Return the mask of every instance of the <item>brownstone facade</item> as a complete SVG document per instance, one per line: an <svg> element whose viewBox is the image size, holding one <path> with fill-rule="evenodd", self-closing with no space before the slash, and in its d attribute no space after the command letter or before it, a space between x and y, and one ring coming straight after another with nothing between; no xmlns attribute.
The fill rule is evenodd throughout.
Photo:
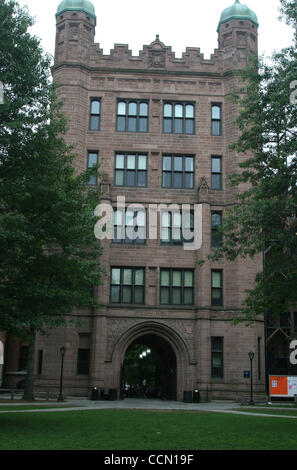
<svg viewBox="0 0 297 470"><path fill-rule="evenodd" d="M219 28L219 47L207 61L198 48L188 48L181 58L176 58L170 47L164 45L158 37L134 57L126 45L116 45L109 55L104 55L98 44L94 44L95 20L82 11L67 11L57 16L56 50L53 76L64 102L64 110L69 119L68 143L76 143L76 169L83 171L88 163L88 153L97 154L105 176L101 186L105 190L104 201L116 206L118 196L126 196L126 205L140 203L148 210L150 204L189 204L192 210L199 203L202 208L202 247L198 250L185 250L183 244L162 244L160 238L160 214L158 214L158 239L146 239L145 244L102 242L104 253L101 260L107 270L104 284L93 289L101 306L97 311L80 310L73 315L83 320L80 328L66 327L38 337L36 347L36 389L58 391L61 356L59 350L62 345L66 347L64 378L65 394L86 397L95 385L106 392L112 388L120 394L122 367L128 347L141 341L166 354L166 347L174 359L171 363L172 384L169 398L183 399L184 392L198 389L202 400L218 398L238 399L249 394L250 381L244 378L244 372L250 368L248 352L255 351L254 382L256 397L265 394L264 327L263 320L259 319L249 328L244 323L233 327L232 320L239 311L245 290L253 285L256 273L261 270L261 260L238 260L232 263L207 261L203 266L197 265L212 251L212 213L223 213L234 201L234 190L227 186L227 176L237 170L237 165L243 157L230 150L229 145L237 139L238 131L234 123L238 110L229 98L238 83L233 71L246 66L246 52L257 53L257 27L250 21L233 20ZM144 304L113 302L111 268L122 270L126 268L144 268ZM182 304L162 302L162 278L173 273L191 273L193 300ZM116 154L124 156L118 160L126 163L122 174L119 170L119 181L137 177L133 162L129 173L128 156L138 155L146 157L145 179L138 186L116 185ZM186 167L180 173L171 168L172 188L165 181L165 156L177 165L193 157L194 171L189 160L189 175L186 181ZM148 113L134 110L121 114L118 103L148 104ZM88 372L78 373L78 360L81 350L89 351ZM217 172L217 186L213 181L212 157L220 157L221 166ZM175 117L178 133L164 132L165 127L173 125ZM91 113L95 129L100 120L99 130L90 130ZM176 117L168 114L178 104ZM165 104L173 106L167 108L168 119L165 123ZM99 101L100 107L95 105L92 112L92 100ZM212 297L220 296L220 306ZM188 117L185 110L187 105L191 105ZM174 280L170 292L174 293ZM215 270L219 277L212 277ZM186 297L185 283L182 289Z"/></svg>

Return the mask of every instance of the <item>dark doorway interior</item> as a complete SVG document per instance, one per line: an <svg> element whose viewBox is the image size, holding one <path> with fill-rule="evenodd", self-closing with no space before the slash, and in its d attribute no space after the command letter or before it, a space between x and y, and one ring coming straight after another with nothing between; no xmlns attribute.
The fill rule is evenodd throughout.
<svg viewBox="0 0 297 470"><path fill-rule="evenodd" d="M134 341L128 348L126 352L122 369L121 378L122 396L129 398L158 398L168 400L176 400L176 386L177 376L176 357L172 348L168 342L157 335L151 334L147 334Z"/></svg>

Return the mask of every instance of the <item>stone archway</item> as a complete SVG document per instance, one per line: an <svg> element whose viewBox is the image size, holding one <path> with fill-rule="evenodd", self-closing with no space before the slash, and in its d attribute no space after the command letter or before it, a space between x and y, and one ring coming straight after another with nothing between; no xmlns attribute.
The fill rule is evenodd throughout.
<svg viewBox="0 0 297 470"><path fill-rule="evenodd" d="M125 356L128 349L135 344L146 344L155 350L166 359L166 363L169 370L167 375L168 385L166 389L167 398L181 400L183 396L183 391L191 387L189 370L190 360L189 353L185 343L179 334L174 330L165 324L156 322L142 322L125 331L118 340L114 346L111 357L111 361L113 365L113 370L117 377L116 381L119 385L119 389L121 389L123 380L123 368Z"/></svg>

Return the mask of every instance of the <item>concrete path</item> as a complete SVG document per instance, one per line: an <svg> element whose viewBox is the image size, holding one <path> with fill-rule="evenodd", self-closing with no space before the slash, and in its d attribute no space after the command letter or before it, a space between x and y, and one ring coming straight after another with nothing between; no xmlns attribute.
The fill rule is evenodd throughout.
<svg viewBox="0 0 297 470"><path fill-rule="evenodd" d="M297 419L297 416L277 415L277 409L282 409L282 406L276 409L276 414L267 414L259 412L251 412L237 411L240 406L238 403L227 401L215 401L208 403L201 403L197 404L149 399L127 399L119 401L93 401L82 398L67 398L65 401L65 407L60 403L59 407L50 409L46 408L33 410L18 410L18 406L24 406L24 403L1 403L0 399L0 413L13 413L48 412L72 411L85 410L121 409L157 410L162 411L170 410L191 411L199 411L225 413L241 415L259 416L271 418L271 417ZM31 403L27 405L38 406L54 406L59 404L55 401L45 401L42 403ZM14 406L16 410L1 410L3 406Z"/></svg>

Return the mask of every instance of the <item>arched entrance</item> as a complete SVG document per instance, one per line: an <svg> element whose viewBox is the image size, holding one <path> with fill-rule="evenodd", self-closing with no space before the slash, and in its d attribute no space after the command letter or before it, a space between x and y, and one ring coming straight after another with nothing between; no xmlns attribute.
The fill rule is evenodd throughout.
<svg viewBox="0 0 297 470"><path fill-rule="evenodd" d="M163 338L155 334L145 334L132 342L127 349L125 355L122 368L121 380L122 396L133 398L157 398L169 400L176 400L177 394L177 364L175 352L169 343Z"/></svg>

